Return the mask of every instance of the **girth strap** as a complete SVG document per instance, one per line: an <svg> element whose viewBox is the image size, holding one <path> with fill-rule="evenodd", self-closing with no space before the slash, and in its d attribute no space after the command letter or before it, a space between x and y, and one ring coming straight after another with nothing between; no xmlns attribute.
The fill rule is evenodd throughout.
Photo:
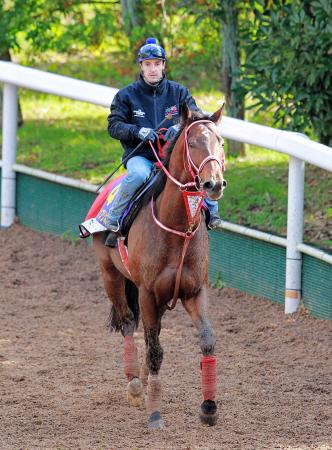
<svg viewBox="0 0 332 450"><path fill-rule="evenodd" d="M192 234L187 236L186 235L182 249L181 255L179 261L176 274L175 285L172 302L170 305L167 302L166 306L168 310L173 310L175 307L177 303L180 285L183 266L184 259L189 243L193 236Z"/></svg>

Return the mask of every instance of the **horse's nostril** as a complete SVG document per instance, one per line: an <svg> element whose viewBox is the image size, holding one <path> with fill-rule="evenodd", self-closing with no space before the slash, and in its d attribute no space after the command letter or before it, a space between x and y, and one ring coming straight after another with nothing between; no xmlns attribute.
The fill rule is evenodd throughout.
<svg viewBox="0 0 332 450"><path fill-rule="evenodd" d="M215 184L211 181L208 181L203 184L203 188L206 190L210 190L213 189L214 185Z"/></svg>
<svg viewBox="0 0 332 450"><path fill-rule="evenodd" d="M222 185L225 189L227 186L227 181L225 180L223 180Z"/></svg>

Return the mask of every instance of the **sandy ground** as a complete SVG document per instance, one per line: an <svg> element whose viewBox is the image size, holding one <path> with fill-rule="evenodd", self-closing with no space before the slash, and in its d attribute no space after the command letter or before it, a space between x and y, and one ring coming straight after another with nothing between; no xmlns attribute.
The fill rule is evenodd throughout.
<svg viewBox="0 0 332 450"><path fill-rule="evenodd" d="M239 449L332 449L331 348L332 322L314 319L302 313L290 318L284 316L282 307L231 289L210 290L211 316L217 334L219 421L215 427L207 428L199 425L198 410L201 401L199 364L200 356L197 335L180 304L164 317L161 338L165 353L162 369L164 430L147 431L145 409L128 406L126 399L126 382L122 369L122 338L118 335L111 335L105 326L109 312L109 303L103 290L91 246L81 241L77 246L53 236L42 234L14 225L11 230L0 230L0 449L154 449L158 450ZM141 327L135 336L142 355L143 335Z"/></svg>

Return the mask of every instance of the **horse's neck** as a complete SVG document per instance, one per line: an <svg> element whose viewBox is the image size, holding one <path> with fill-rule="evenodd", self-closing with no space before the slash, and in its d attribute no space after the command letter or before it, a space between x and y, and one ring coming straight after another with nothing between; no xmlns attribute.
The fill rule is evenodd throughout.
<svg viewBox="0 0 332 450"><path fill-rule="evenodd" d="M165 225L171 228L175 228L180 231L185 231L187 227L188 221L182 194L179 189L179 187L169 180L168 180L163 191L158 199L157 205L158 217L161 222Z"/></svg>
<svg viewBox="0 0 332 450"><path fill-rule="evenodd" d="M182 193L177 185L173 181L168 178L164 189L158 200L158 214L159 220L167 226L176 228L178 230L185 231L188 226L188 221ZM183 156L183 139L179 139L175 145L172 153L169 165L169 172L174 178L183 184L191 180L189 176L184 169Z"/></svg>

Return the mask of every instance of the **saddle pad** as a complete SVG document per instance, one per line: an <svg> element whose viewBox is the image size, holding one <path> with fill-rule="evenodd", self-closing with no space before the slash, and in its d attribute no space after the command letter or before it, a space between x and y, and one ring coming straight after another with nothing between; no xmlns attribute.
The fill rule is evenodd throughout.
<svg viewBox="0 0 332 450"><path fill-rule="evenodd" d="M126 175L126 172L117 177L105 186L101 193L97 196L87 214L83 223L79 225L80 237L84 238L89 236L94 233L103 231L107 231L107 229L97 218L98 215L105 202L111 204L116 192L119 187L122 180Z"/></svg>
<svg viewBox="0 0 332 450"><path fill-rule="evenodd" d="M106 186L102 192L98 196L91 207L83 223L79 225L80 237L85 238L91 234L108 230L107 225L107 221L112 202L118 189L126 173L118 177ZM123 236L127 235L134 220L141 208L143 195L153 184L156 178L157 172L153 170L149 178L135 193L133 197L129 202L120 220L120 230Z"/></svg>
<svg viewBox="0 0 332 450"><path fill-rule="evenodd" d="M126 172L125 172L113 180L105 186L105 187L99 194L96 198L87 214L86 218L85 216L85 221L92 218L96 217L107 198L120 184L122 180L127 174Z"/></svg>

